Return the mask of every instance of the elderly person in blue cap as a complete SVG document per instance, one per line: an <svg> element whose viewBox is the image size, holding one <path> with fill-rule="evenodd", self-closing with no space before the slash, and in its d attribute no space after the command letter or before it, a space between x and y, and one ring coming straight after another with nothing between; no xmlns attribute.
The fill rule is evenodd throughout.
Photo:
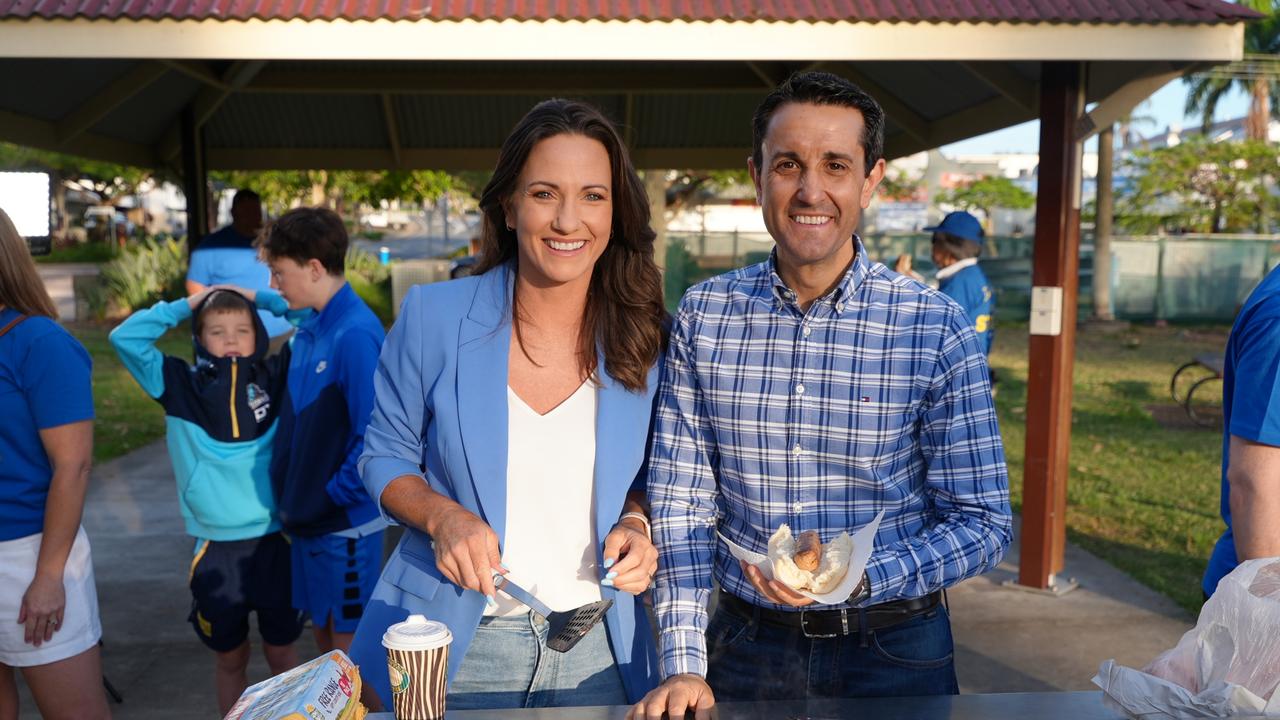
<svg viewBox="0 0 1280 720"><path fill-rule="evenodd" d="M992 317L994 310L994 295L989 282L978 264L978 258L983 250L985 233L979 221L969 212L958 211L947 214L939 225L923 228L932 232L932 259L937 268L938 289L961 305L970 320L982 346L989 356L993 340Z"/></svg>

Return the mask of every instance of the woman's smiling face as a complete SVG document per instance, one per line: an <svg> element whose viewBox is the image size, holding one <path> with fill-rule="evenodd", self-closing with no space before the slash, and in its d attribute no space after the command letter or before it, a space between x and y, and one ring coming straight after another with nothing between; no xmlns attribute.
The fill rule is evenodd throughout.
<svg viewBox="0 0 1280 720"><path fill-rule="evenodd" d="M520 273L525 282L541 287L577 282L589 283L594 265L606 248L611 235L613 210L611 162L605 146L596 140L577 134L561 134L541 140L531 149L506 210L506 222L517 234Z"/></svg>

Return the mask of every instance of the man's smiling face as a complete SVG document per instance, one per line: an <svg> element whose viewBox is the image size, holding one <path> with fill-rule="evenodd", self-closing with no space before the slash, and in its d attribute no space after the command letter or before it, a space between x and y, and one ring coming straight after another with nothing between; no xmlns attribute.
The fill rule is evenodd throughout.
<svg viewBox="0 0 1280 720"><path fill-rule="evenodd" d="M750 168L765 224L776 243L780 265L793 269L805 266L845 266L853 258L852 236L883 175L883 161L878 161L869 176L864 169L864 152L860 141L863 130L863 115L858 109L840 106L790 102L775 110L763 139L760 168L751 160Z"/></svg>

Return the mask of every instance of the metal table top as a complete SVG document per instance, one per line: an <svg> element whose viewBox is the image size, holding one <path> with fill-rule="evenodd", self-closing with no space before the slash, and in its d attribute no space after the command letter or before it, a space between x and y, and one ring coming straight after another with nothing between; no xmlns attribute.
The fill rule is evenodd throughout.
<svg viewBox="0 0 1280 720"><path fill-rule="evenodd" d="M787 702L719 703L715 717L719 720L854 720L861 718L878 720L1125 720L1123 714L1104 706L1101 691L1084 692L987 694L893 698L876 698ZM623 720L629 706L604 707L447 711L447 720ZM366 720L393 720L391 713L373 713Z"/></svg>

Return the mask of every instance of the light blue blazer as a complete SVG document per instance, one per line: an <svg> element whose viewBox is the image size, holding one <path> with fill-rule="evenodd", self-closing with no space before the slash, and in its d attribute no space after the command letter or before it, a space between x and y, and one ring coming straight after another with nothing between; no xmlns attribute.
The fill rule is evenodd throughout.
<svg viewBox="0 0 1280 720"><path fill-rule="evenodd" d="M394 523L381 504L381 494L392 480L403 475L419 475L435 489L484 519L503 543L506 524L508 402L507 383L511 332L510 313L513 272L501 266L482 275L412 288L403 303L401 314L383 345L375 382L376 399L359 466L365 486L385 517ZM364 678L390 707L389 683L380 639L387 626L415 613L445 623L453 634L449 663L449 678L455 675L482 616L486 600L480 593L462 589L445 579L437 568L430 537L416 528L409 527L385 567L358 629L351 653ZM600 542L617 522L625 498L644 465L653 397L661 373L658 366L650 370L646 392L631 393L608 376L601 361L599 368L593 520ZM605 619L610 644L630 701L635 702L657 683L656 652L641 599L602 585L602 596L615 602Z"/></svg>

